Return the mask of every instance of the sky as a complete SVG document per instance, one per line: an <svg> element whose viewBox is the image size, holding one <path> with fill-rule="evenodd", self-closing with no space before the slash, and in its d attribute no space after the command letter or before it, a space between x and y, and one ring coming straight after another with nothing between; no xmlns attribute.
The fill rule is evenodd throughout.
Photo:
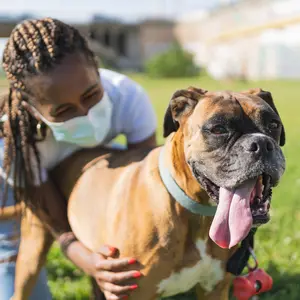
<svg viewBox="0 0 300 300"><path fill-rule="evenodd" d="M30 13L35 15L38 17L49 16L59 18L65 21L76 21L83 22L89 19L90 16L96 13L102 14L124 19L125 20L132 21L143 18L152 17L170 17L174 15L179 16L182 14L199 10L205 9L212 6L221 1L222 0L145 0L62 0L1 0L0 11L0 15L10 14L11 15L16 15L24 13Z"/></svg>

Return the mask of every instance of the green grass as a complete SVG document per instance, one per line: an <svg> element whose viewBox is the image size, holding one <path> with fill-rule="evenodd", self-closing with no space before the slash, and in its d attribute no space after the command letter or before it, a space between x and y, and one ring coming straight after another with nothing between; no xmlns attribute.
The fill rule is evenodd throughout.
<svg viewBox="0 0 300 300"><path fill-rule="evenodd" d="M299 117L300 107L299 95L300 81L266 81L243 83L239 82L225 83L216 82L206 77L179 79L150 79L143 75L134 74L130 76L141 84L149 94L156 110L159 123L158 132L159 143L163 143L162 132L162 124L164 113L170 98L175 90L188 87L192 85L210 90L219 90L224 89L237 91L255 87L261 87L272 92L276 104L286 129L287 142L283 150L287 160L287 168L279 187L274 190L272 206L272 219L268 224L260 228L256 236L256 251L261 267L268 271L274 278L274 286L271 292L262 295L259 299L266 300L279 300L283 299L300 300L300 220L299 200L298 192L300 185L300 161L299 157L300 149L300 121ZM48 266L50 286L55 299L59 300L66 299L88 299L89 291L88 279L73 268L72 264L62 257L57 247L53 247L48 259Z"/></svg>

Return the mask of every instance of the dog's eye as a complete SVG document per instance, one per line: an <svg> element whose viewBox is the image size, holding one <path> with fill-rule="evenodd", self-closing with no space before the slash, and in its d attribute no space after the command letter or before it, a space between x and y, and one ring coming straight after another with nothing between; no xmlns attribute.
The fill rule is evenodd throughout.
<svg viewBox="0 0 300 300"><path fill-rule="evenodd" d="M213 126L211 129L211 133L218 135L228 133L228 131L224 126L220 125L215 125L217 126Z"/></svg>
<svg viewBox="0 0 300 300"><path fill-rule="evenodd" d="M275 130L279 128L280 126L280 122L276 121L277 120L273 120L268 124L268 128L271 130Z"/></svg>

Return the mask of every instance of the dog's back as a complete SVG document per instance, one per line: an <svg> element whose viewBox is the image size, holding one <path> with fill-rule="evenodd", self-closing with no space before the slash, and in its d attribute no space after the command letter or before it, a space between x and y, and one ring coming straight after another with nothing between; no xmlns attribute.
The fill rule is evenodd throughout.
<svg viewBox="0 0 300 300"><path fill-rule="evenodd" d="M149 148L143 149L123 150L111 148L99 147L100 148L83 149L75 153L66 159L53 169L50 173L53 180L60 189L65 197L68 198L77 181L82 175L87 170L93 166L97 165L97 168L104 167L114 169L124 167L134 162L138 162L145 158L152 149Z"/></svg>
<svg viewBox="0 0 300 300"><path fill-rule="evenodd" d="M130 227L135 225L128 222L121 222L122 217L127 215L130 209L139 215L147 212L147 202L142 208L142 212L139 203L133 204L136 202L145 200L146 196L143 190L143 184L150 181L145 180L145 176L149 177L150 171L148 165L154 166L153 162L150 164L145 161L145 157L152 151L149 149L124 151L111 149L100 148L98 149L86 149L75 154L67 159L51 172L52 177L66 198L69 199L68 208L68 213L69 221L76 236L88 247L93 250L100 246L103 242L110 243L120 247L114 239L118 234L127 237L126 232L131 230L124 227L120 229L118 224L126 224ZM153 160L151 153L147 159ZM137 192L141 196L134 196ZM119 231L123 229L124 235ZM143 170L148 167L147 171Z"/></svg>

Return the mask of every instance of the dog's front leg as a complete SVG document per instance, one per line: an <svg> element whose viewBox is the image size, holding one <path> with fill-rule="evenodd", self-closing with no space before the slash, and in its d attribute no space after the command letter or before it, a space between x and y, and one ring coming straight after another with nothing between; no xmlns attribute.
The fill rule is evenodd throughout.
<svg viewBox="0 0 300 300"><path fill-rule="evenodd" d="M28 208L26 208L24 216L22 217L21 228L21 241L16 265L15 288L15 293L11 300L27 300L31 293L35 284L41 269L45 263L48 252L53 242L53 238L49 231L45 227L37 216Z"/></svg>

